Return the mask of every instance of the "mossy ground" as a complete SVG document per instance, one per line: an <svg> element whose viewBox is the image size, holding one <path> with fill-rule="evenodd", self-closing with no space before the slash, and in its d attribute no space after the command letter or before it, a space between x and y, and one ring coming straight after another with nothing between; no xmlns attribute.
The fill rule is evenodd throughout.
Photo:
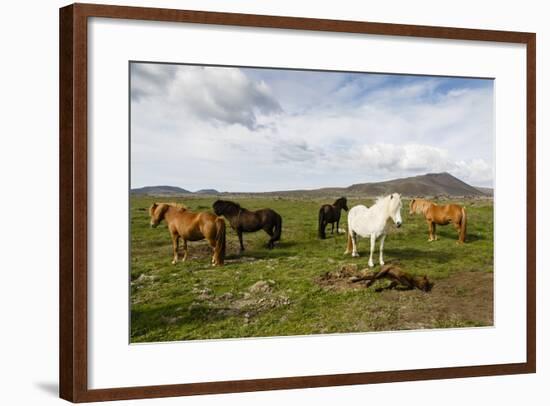
<svg viewBox="0 0 550 406"><path fill-rule="evenodd" d="M436 283L432 292L427 294L419 291L386 291L378 294L372 289L328 289L318 283L319 276L345 264L356 263L361 268L367 267L369 242L363 238L359 240L359 259L344 255L346 240L345 234L331 236L329 227L326 240L317 239L317 215L320 205L335 199L247 198L235 198L242 206L251 209L271 207L283 216L283 238L272 251L265 247L268 237L263 231L244 235L246 251L240 255L236 233L227 226L227 254L225 266L214 268L210 265L211 251L206 241L189 243L190 256L186 262L172 265L171 241L164 222L156 229L150 228L147 209L153 201L174 201L185 204L192 210L210 210L215 197L193 197L173 199L131 196L131 342L149 342L183 340L318 334L408 329L484 326L493 324L493 206L489 200L456 201L466 206L468 215L468 237L466 245L456 245L457 235L452 225L437 228L438 242L427 242L427 226L422 216L409 216L408 201L404 199L403 226L399 229L393 228L386 241L384 254L386 262L397 261L406 272L427 276ZM371 200L349 199L348 207L358 204L372 204ZM261 290L250 288L259 281L266 281ZM340 228L346 229L346 213L343 212ZM377 269L378 252L375 259Z"/></svg>

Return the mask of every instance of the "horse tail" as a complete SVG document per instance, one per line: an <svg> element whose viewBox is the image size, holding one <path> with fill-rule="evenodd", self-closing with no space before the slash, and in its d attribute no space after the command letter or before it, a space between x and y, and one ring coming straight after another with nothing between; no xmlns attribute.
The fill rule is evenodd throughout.
<svg viewBox="0 0 550 406"><path fill-rule="evenodd" d="M319 211L318 220L318 238L322 239L326 239L325 230L324 217L325 219L324 210L322 206Z"/></svg>
<svg viewBox="0 0 550 406"><path fill-rule="evenodd" d="M462 209L462 213L461 224L459 240L462 244L463 242L464 244L466 237L467 217L465 208L463 206Z"/></svg>
<svg viewBox="0 0 550 406"><path fill-rule="evenodd" d="M274 230L274 234L271 240L274 242L280 240L282 231L282 218L277 212L276 214L276 220Z"/></svg>
<svg viewBox="0 0 550 406"><path fill-rule="evenodd" d="M217 231L216 236L216 241L214 253L217 265L223 265L225 257L226 251L226 229L225 220L221 217L217 217L216 220Z"/></svg>
<svg viewBox="0 0 550 406"><path fill-rule="evenodd" d="M348 222L347 242L346 250L344 254L352 253L353 249L352 234L353 232L351 224L350 212L348 215L347 223Z"/></svg>

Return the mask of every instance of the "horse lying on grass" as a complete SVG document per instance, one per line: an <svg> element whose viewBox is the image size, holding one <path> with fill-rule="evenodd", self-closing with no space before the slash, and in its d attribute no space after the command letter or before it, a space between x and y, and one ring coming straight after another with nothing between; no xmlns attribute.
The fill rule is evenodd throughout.
<svg viewBox="0 0 550 406"><path fill-rule="evenodd" d="M413 199L410 203L410 208L409 215L422 213L427 221L429 230L429 237L428 241L434 241L437 239L436 234L436 225L445 225L452 223L459 234L458 243L463 244L466 239L466 230L467 220L466 211L464 207L455 204L439 205L424 199Z"/></svg>
<svg viewBox="0 0 550 406"><path fill-rule="evenodd" d="M379 272L365 274L359 277L353 277L351 281L356 282L367 280L366 287L369 287L377 281L375 280L384 279L388 279L392 282L386 288L377 288L375 292L380 292L387 289L411 290L416 288L425 292L430 292L434 284L425 276L414 276L402 271L399 267L392 265L383 266Z"/></svg>
<svg viewBox="0 0 550 406"><path fill-rule="evenodd" d="M274 248L275 242L280 240L282 229L282 218L278 213L269 208L253 211L243 208L237 203L231 201L217 200L213 205L214 212L219 216L224 216L229 222L232 228L237 232L240 244L240 252L244 251L243 237L242 236L243 232L255 232L262 229L271 237L266 246L270 249Z"/></svg>
<svg viewBox="0 0 550 406"><path fill-rule="evenodd" d="M151 227L155 228L164 219L166 222L172 239L173 247L173 259L172 264L178 263L178 245L180 237L183 241L184 256L182 261L186 261L188 254L187 241L197 241L205 239L209 242L213 250L212 265L217 266L223 265L224 261L226 246L226 231L224 219L217 216L209 212L192 212L182 205L171 203L154 203L149 210Z"/></svg>
<svg viewBox="0 0 550 406"><path fill-rule="evenodd" d="M335 201L332 205L328 204L323 205L319 210L318 225L318 236L321 240L326 238L325 229L328 224L331 224L331 234L335 233L334 232L334 225L336 222L336 229L337 235L339 232L339 223L341 215L341 209L348 211L347 200L344 196Z"/></svg>

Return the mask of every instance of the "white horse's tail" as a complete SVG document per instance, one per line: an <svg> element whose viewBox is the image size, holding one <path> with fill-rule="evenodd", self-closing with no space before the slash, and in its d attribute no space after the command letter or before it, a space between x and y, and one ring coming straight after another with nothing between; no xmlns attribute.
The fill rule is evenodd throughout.
<svg viewBox="0 0 550 406"><path fill-rule="evenodd" d="M351 210L348 214L347 224L348 226L347 239L347 243L346 250L344 254L348 254L352 253L353 249L352 234L353 233L352 224L351 226L352 221Z"/></svg>
<svg viewBox="0 0 550 406"><path fill-rule="evenodd" d="M464 207L462 207L461 211L462 216L461 217L460 227L459 242L464 243L466 238L467 218L466 211Z"/></svg>

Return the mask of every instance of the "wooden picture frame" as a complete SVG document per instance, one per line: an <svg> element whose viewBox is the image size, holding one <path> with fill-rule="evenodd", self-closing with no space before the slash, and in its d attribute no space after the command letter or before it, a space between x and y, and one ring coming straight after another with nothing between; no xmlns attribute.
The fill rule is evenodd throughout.
<svg viewBox="0 0 550 406"><path fill-rule="evenodd" d="M536 369L536 172L535 148L536 108L535 34L531 33L346 21L194 11L83 4L74 4L60 9L60 269L60 397L73 402L84 402L253 391L346 385L513 374L533 373ZM513 43L526 45L526 102L527 165L525 169L528 210L526 214L527 233L526 294L527 299L526 362L521 363L342 374L242 380L238 381L204 382L169 385L98 389L88 389L88 294L88 254L87 241L88 183L87 116L88 100L87 67L88 19L92 17L220 25L246 27L270 28L426 38Z"/></svg>

